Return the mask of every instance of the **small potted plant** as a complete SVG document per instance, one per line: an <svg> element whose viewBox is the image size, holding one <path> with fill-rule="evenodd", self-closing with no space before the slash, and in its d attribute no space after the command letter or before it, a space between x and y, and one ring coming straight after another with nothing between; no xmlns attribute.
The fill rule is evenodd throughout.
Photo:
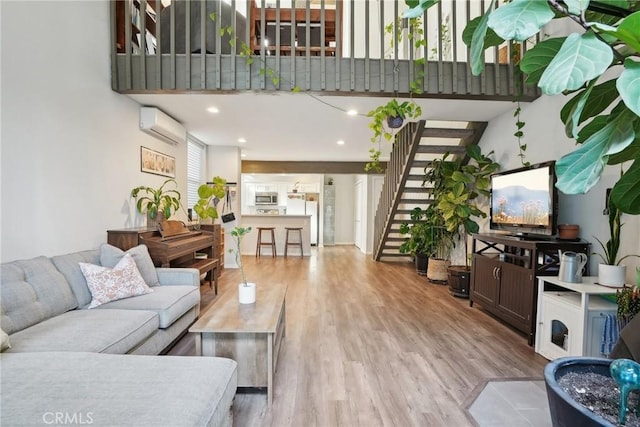
<svg viewBox="0 0 640 427"><path fill-rule="evenodd" d="M371 138L371 142L380 144L382 138L390 142L393 137L392 129L400 128L406 119L418 119L422 114L421 107L412 100L401 103L395 98L385 104L378 107L367 114L372 120L368 127L374 132ZM381 171L379 164L380 148L378 144L378 149L370 148L370 158L371 162L366 165L366 171L372 170Z"/></svg>
<svg viewBox="0 0 640 427"><path fill-rule="evenodd" d="M625 285L626 271L626 266L619 263L629 257L638 257L638 255L630 254L619 258L618 255L621 239L621 229L623 225L621 222L621 212L610 197L609 202L609 216L608 214L610 238L605 244L600 239L595 238L602 248L602 254L596 253L604 262L599 264L598 273L598 282L603 285L615 287L621 287Z"/></svg>
<svg viewBox="0 0 640 427"><path fill-rule="evenodd" d="M139 213L147 215L147 227L156 227L158 223L164 219L169 219L173 212L177 211L181 206L181 196L177 189L177 182L171 178L165 181L160 187L156 189L148 186L140 186L131 190L131 197L137 200L136 206ZM174 188L164 189L168 184L172 184Z"/></svg>
<svg viewBox="0 0 640 427"><path fill-rule="evenodd" d="M251 227L239 227L237 226L232 229L230 233L235 243L235 248L230 248L229 252L234 253L236 262L241 272L243 282L238 285L238 291L239 303L244 304L248 304L255 303L256 299L256 283L247 282L242 262L241 249L241 242L244 236L249 233L252 229Z"/></svg>
<svg viewBox="0 0 640 427"><path fill-rule="evenodd" d="M213 220L217 219L219 215L216 208L217 204L226 194L226 180L218 176L214 176L211 184L207 183L199 186L198 191L199 201L194 205L194 209L200 220L206 220L210 218Z"/></svg>

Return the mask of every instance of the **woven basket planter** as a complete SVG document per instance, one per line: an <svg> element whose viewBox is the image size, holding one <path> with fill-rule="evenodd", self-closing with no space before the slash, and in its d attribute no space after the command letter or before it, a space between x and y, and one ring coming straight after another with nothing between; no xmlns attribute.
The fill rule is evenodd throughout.
<svg viewBox="0 0 640 427"><path fill-rule="evenodd" d="M440 259L430 258L428 264L427 273L427 277L430 282L438 284L447 284L448 280L448 268L450 264L450 260L444 260Z"/></svg>

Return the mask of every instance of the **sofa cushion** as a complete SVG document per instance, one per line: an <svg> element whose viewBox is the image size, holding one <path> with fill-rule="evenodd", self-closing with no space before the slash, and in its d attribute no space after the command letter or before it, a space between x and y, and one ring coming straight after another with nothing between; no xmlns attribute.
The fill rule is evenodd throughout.
<svg viewBox="0 0 640 427"><path fill-rule="evenodd" d="M1 425L12 426L41 425L52 424L53 418L43 419L44 415L55 416L55 411L63 411L71 416L76 414L76 424L80 424L80 416L87 425L100 426L231 426L230 411L237 385L237 363L229 359L209 357L150 356L111 355L84 353L48 353L1 354L0 358L3 370L1 379L2 399Z"/></svg>
<svg viewBox="0 0 640 427"><path fill-rule="evenodd" d="M122 258L126 253L130 254L133 258L141 274L147 285L152 287L158 285L159 281L155 266L151 258L146 245L139 245L132 248L125 252L118 248L109 244L104 243L100 247L100 264L103 266L113 268Z"/></svg>
<svg viewBox="0 0 640 427"><path fill-rule="evenodd" d="M131 310L113 310L74 310L44 321L33 326L11 335L12 348L4 352L40 352L47 351L96 352L122 354L129 352L153 334L159 327L158 316L154 311Z"/></svg>
<svg viewBox="0 0 640 427"><path fill-rule="evenodd" d="M97 307L100 309L109 309L148 310L156 312L159 317L159 322L160 328L166 328L200 302L200 297L199 288L188 286L158 286L153 288L153 293L111 302Z"/></svg>
<svg viewBox="0 0 640 427"><path fill-rule="evenodd" d="M92 301L88 308L91 309L108 302L154 292L146 284L139 272L133 259L130 254L125 254L125 256L117 263L115 267L111 268L84 263L80 263L80 267L86 279L92 295Z"/></svg>
<svg viewBox="0 0 640 427"><path fill-rule="evenodd" d="M91 294L87 285L86 280L80 269L79 264L81 262L92 264L100 264L99 252L96 250L89 250L63 255L55 256L50 259L56 267L65 277L70 285L73 292L78 302L78 307L85 307L91 302Z"/></svg>
<svg viewBox="0 0 640 427"><path fill-rule="evenodd" d="M30 259L1 264L0 271L1 323L3 328L9 335L28 327L77 307L78 303L66 279L55 267L51 260L45 257Z"/></svg>

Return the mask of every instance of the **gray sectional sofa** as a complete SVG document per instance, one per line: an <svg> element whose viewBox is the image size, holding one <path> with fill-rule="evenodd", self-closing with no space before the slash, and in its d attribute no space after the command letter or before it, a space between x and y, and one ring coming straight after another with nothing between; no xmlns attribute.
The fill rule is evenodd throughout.
<svg viewBox="0 0 640 427"><path fill-rule="evenodd" d="M1 356L1 425L48 425L51 417L90 418L93 425L173 425L177 426L232 425L231 407L237 386L236 362L228 359L214 358L157 356L183 334L198 316L200 300L198 269L155 269L144 245L129 250L142 277L154 292L110 302L88 310L92 295L78 263L85 263L112 267L125 253L105 244L99 249L52 257L41 257L1 264L1 328L8 334L11 347L4 350Z"/></svg>

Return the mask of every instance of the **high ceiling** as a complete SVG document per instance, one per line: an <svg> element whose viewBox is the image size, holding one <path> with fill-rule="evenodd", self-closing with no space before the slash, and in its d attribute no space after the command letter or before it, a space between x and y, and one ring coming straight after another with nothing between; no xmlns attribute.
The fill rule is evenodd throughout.
<svg viewBox="0 0 640 427"><path fill-rule="evenodd" d="M274 93L245 92L234 94L173 94L129 95L141 105L157 107L184 124L191 134L208 145L240 146L246 160L333 161L367 161L371 145L371 132L368 127L370 120L366 116L367 112L386 102L389 98L344 96L311 96L305 93ZM428 126L430 121L487 121L513 108L513 103L502 101L481 101L430 99L418 99ZM345 112L354 109L359 115L351 116ZM206 110L211 107L217 108L219 113L211 113ZM384 143L382 152L388 152L389 143ZM344 145L338 145L336 141L344 141ZM241 137L247 142L238 142Z"/></svg>

